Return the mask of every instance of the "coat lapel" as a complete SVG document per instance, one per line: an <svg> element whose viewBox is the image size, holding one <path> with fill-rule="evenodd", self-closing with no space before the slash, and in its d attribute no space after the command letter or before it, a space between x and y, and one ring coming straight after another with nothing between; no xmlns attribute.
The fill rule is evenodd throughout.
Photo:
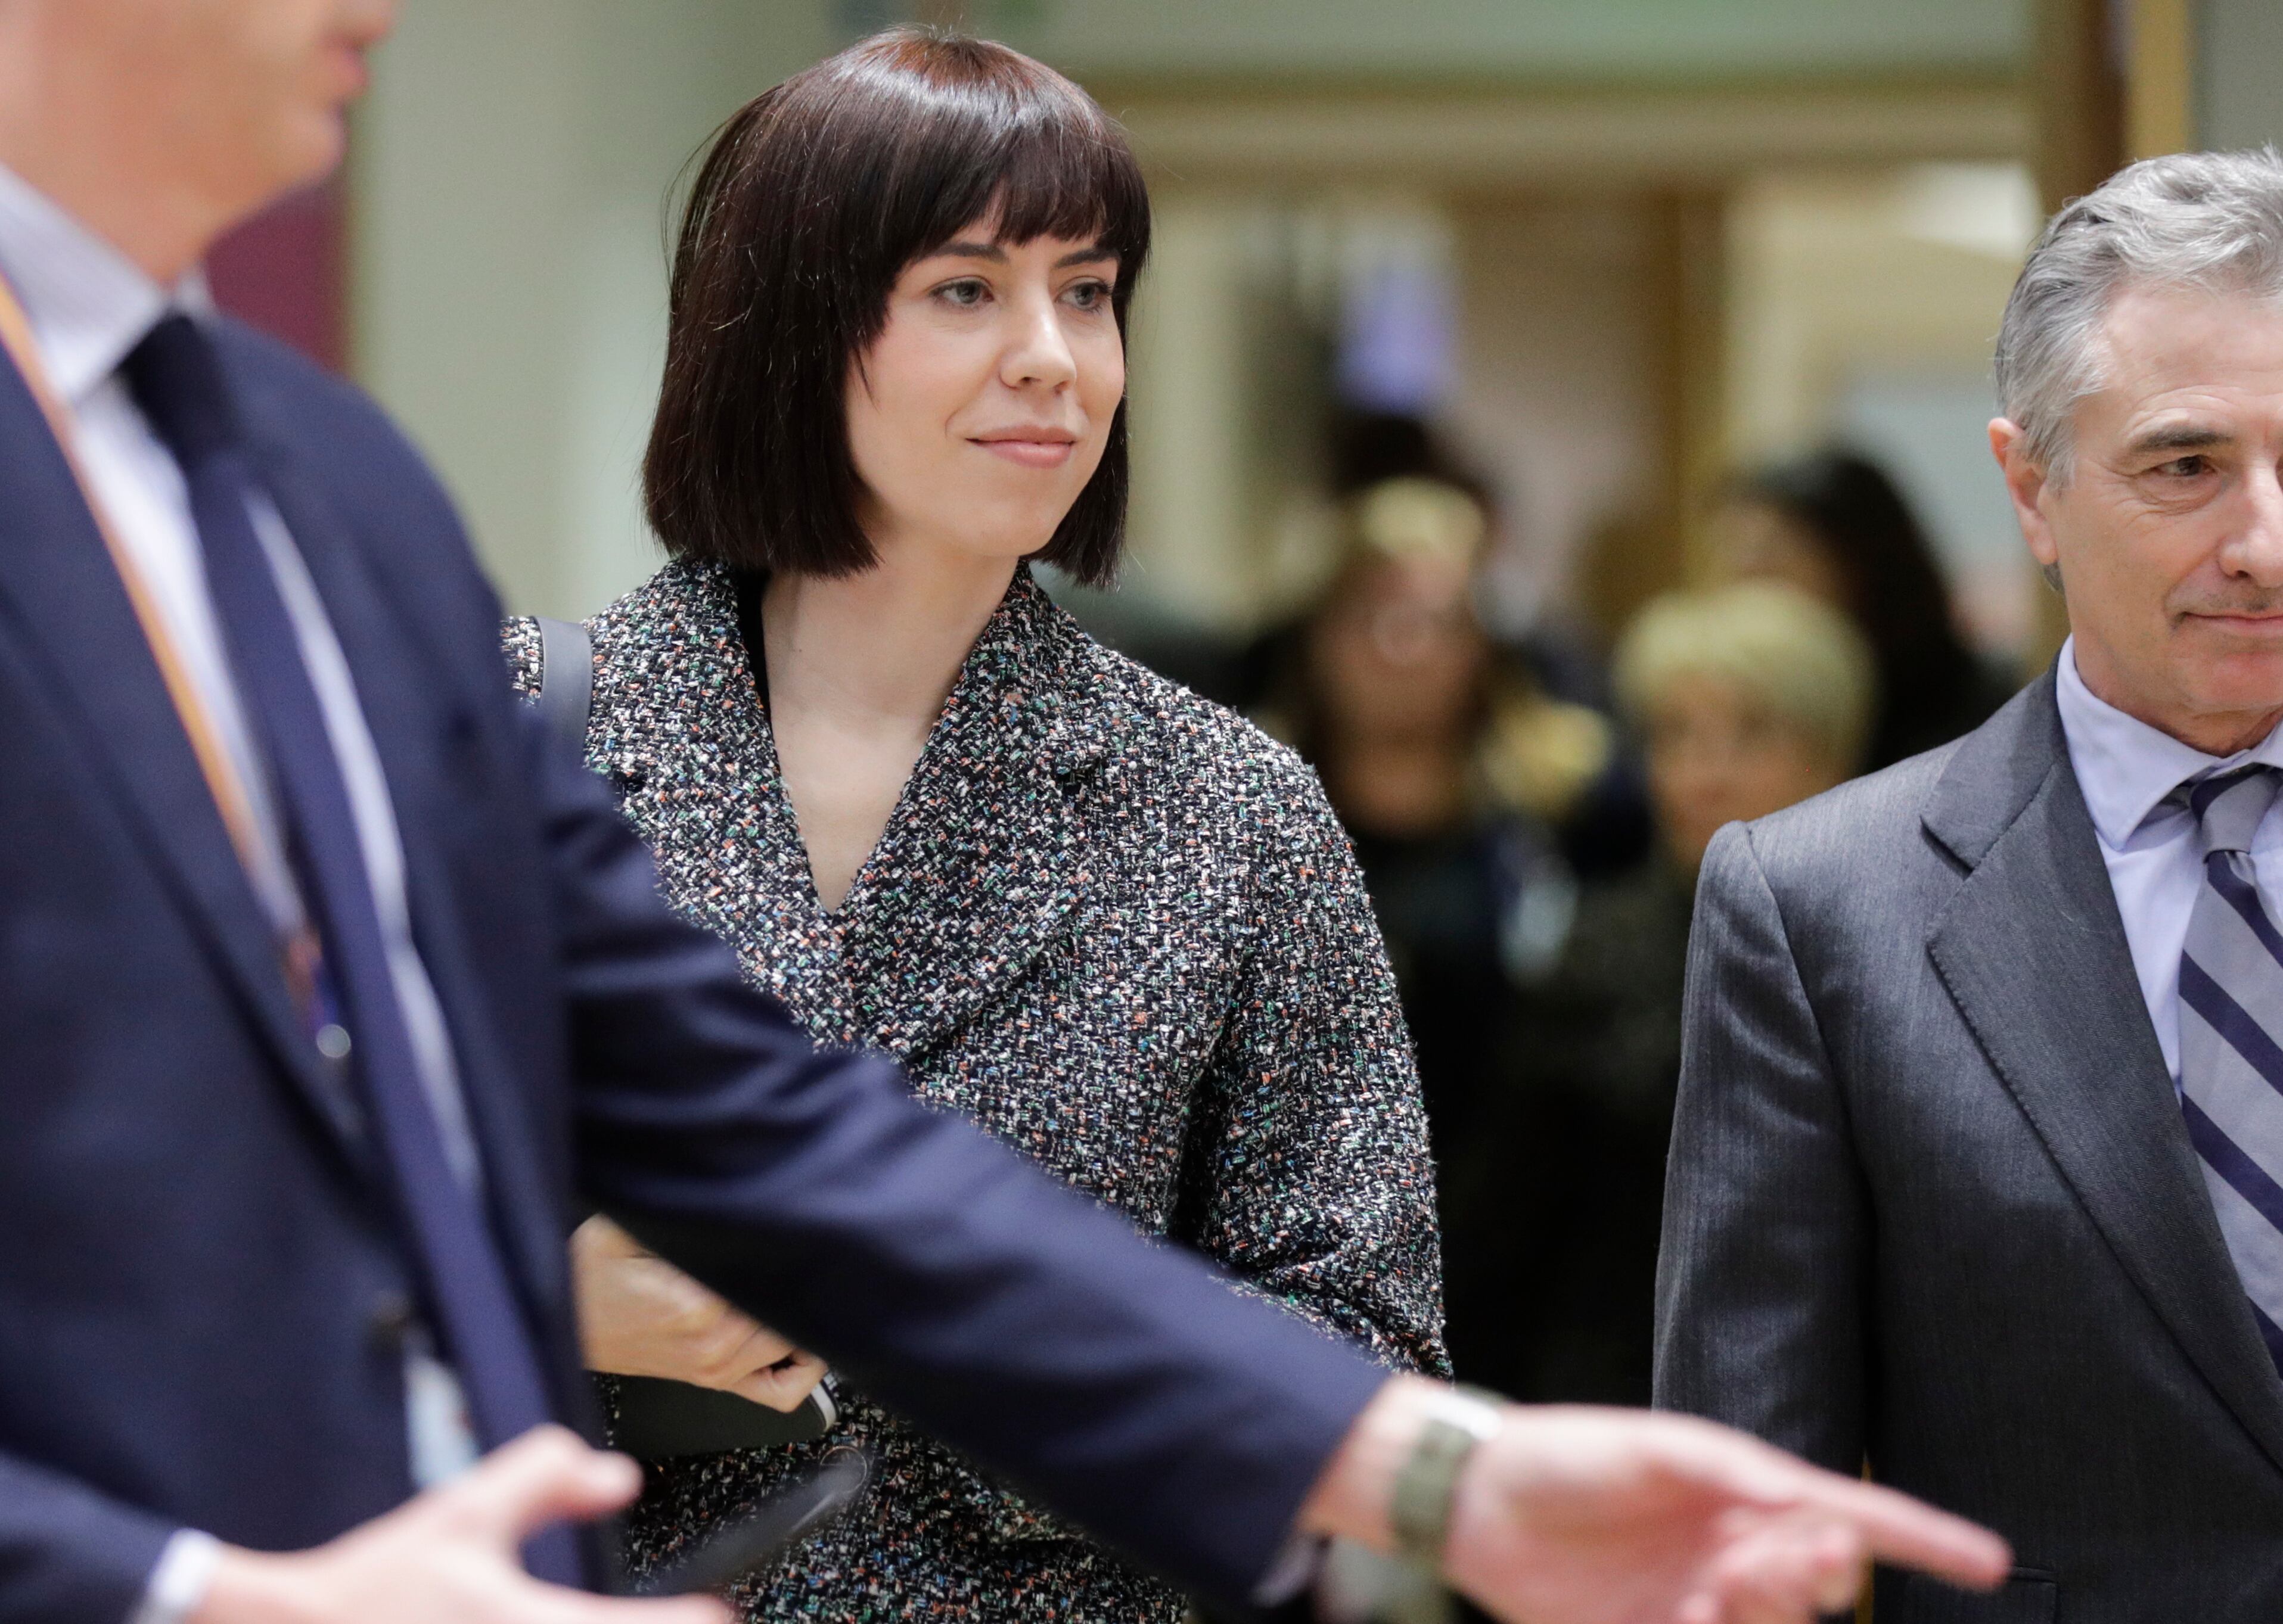
<svg viewBox="0 0 2283 1624"><path fill-rule="evenodd" d="M1078 676L1083 646L1074 626L1024 572L978 639L886 831L839 913L849 981L857 991L857 1026L867 1040L901 1056L914 1053L985 1006L1068 927L1075 905L1093 879L1071 790L1107 747L1096 701Z"/></svg>
<svg viewBox="0 0 2283 1624"><path fill-rule="evenodd" d="M1928 946L1938 975L1980 1044L2115 1255L2198 1368L2279 1467L2283 1465L2283 1384L2259 1337L2208 1196L2145 1006L2097 838L2068 758L2050 674L1961 745L1928 802L1928 830L1969 868L1955 897L1937 921Z"/></svg>
<svg viewBox="0 0 2283 1624"><path fill-rule="evenodd" d="M258 447L263 482L316 584L343 653L386 782L406 866L407 902L424 966L445 1012L472 1131L477 1140L495 1217L517 1258L518 1278L534 1284L540 1302L557 1302L566 1291L563 1250L548 1178L534 1152L548 1130L524 1108L477 989L482 984L465 952L448 853L464 788L446 781L444 765L465 755L454 750L455 739L474 737L475 721L456 713L444 686L423 677L424 670L443 668L441 651L425 646L431 633L416 603L398 602L367 564L351 528L283 448L270 441Z"/></svg>
<svg viewBox="0 0 2283 1624"><path fill-rule="evenodd" d="M686 918L733 944L745 970L821 1043L850 1047L866 1040L851 1027L838 926L818 900L797 819L784 787L757 677L742 637L736 594L728 573L717 566L673 563L589 623L598 653L589 758L620 785L625 810L657 856L662 888Z"/></svg>
<svg viewBox="0 0 2283 1624"><path fill-rule="evenodd" d="M75 478L32 397L12 369L0 367L0 610L66 712L78 721L90 758L109 781L133 828L280 1063L323 1123L347 1145L358 1138L353 1107L326 1082L284 983L277 941L244 871L128 597Z"/></svg>

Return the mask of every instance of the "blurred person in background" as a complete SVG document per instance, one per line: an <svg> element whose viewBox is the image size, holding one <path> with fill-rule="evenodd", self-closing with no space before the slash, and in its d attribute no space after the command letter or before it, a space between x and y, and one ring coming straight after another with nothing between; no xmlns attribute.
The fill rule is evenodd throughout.
<svg viewBox="0 0 2283 1624"><path fill-rule="evenodd" d="M1714 520L1714 546L1720 568L1733 578L1780 579L1851 617L1870 644L1876 672L1879 700L1863 770L1876 770L1957 738L1988 719L2015 686L1974 652L1960 634L1952 601L1928 539L1890 477L1875 462L1850 450L1825 449L1764 467L1738 479Z"/></svg>
<svg viewBox="0 0 2283 1624"><path fill-rule="evenodd" d="M1322 595L1285 642L1287 660L1258 718L1314 765L1349 835L1391 958L1415 1049L1437 1158L1443 1223L1447 1333L1455 1368L1478 1380L1494 1365L1515 1307L1478 1264L1509 1217L1503 1198L1484 1204L1475 1178L1484 1108L1499 1086L1504 1037L1516 983L1538 972L1568 926L1577 886L1556 832L1591 811L1614 757L1610 726L1594 711L1550 700L1487 636L1477 615L1474 582L1488 526L1484 508L1472 492L1440 480L1400 476L1365 488L1344 509L1344 559Z"/></svg>
<svg viewBox="0 0 2283 1624"><path fill-rule="evenodd" d="M1334 412L1326 432L1326 470L1329 494L1344 507L1391 479L1422 479L1453 488L1476 502L1484 518L1484 536L1477 550L1477 602L1484 603L1482 570L1494 552L1515 546L1518 539L1508 532L1513 511L1477 466L1453 447L1438 426L1411 413L1368 410L1349 407ZM1602 653L1556 617L1537 616L1523 626L1492 626L1501 656L1527 668L1530 679L1549 697L1606 711L1609 699ZM1590 848L1569 854L1589 867L1634 861L1646 837L1646 820L1637 798L1630 808L1599 807ZM1272 660L1257 666L1259 674L1273 677L1284 663ZM1266 690L1256 688L1241 701L1245 707L1260 702Z"/></svg>
<svg viewBox="0 0 2283 1624"><path fill-rule="evenodd" d="M588 752L658 856L668 900L735 944L746 967L820 1042L893 1055L923 1100L968 1116L1087 1193L1397 1368L1444 1369L1433 1185L1416 1077L1396 991L1353 859L1313 773L1257 729L1093 641L1034 585L1025 561L1037 556L1093 585L1112 575L1122 543L1126 478L1123 323L1149 239L1149 199L1124 137L1076 85L1002 46L907 29L853 47L757 98L723 128L700 172L674 266L667 370L645 470L650 513L674 562L596 618ZM628 1524L631 1565L643 1573L842 1444L877 1451L876 1486L859 1510L738 1589L751 1618L1178 1620L1182 1598L862 1395L842 1391L839 1422L819 1441L661 1460ZM660 1298L658 1263L598 1218L575 1243L590 1360L603 1370L732 1387L782 1403L817 1379L817 1366L744 1320L741 1359L720 1363L720 1314L703 1334ZM527 622L510 631L527 687L541 676Z"/></svg>
<svg viewBox="0 0 2283 1624"><path fill-rule="evenodd" d="M1807 798L1867 768L1879 694L1874 651L1847 618L1812 597L1773 582L1743 582L1653 601L1628 630L1615 655L1613 675L1620 705L1642 738L1657 824L1659 864L1687 891L1712 835L1727 822L1747 820Z"/></svg>
<svg viewBox="0 0 2283 1624"><path fill-rule="evenodd" d="M1642 738L1658 837L1653 859L1629 874L1590 879L1580 887L1573 921L1546 971L1523 984L1507 1039L1508 1085L1475 1152L1477 1182L1508 1203L1493 1276L1509 1309L1500 1364L1468 1376L1543 1400L1645 1403L1651 1385L1654 1288L1665 1161L1679 1068L1683 983L1696 869L1715 830L1765 815L1835 787L1860 767L1876 700L1872 653L1853 625L1827 604L1777 582L1744 582L1659 598L1645 608L1618 643L1612 672L1621 710Z"/></svg>

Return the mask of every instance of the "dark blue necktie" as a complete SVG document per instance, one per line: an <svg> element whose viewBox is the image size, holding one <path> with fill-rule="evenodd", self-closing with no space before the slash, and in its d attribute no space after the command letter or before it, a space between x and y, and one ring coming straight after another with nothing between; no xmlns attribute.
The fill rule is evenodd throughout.
<svg viewBox="0 0 2283 1624"><path fill-rule="evenodd" d="M248 509L256 485L211 340L184 315L163 318L125 361L125 375L143 413L182 468L205 560L209 588L249 720L265 748L280 818L322 945L321 989L351 1037L350 1064L368 1110L431 1315L464 1389L480 1442L495 1448L551 1418L542 1366L478 1195L453 1171L395 990L388 953L346 784L292 619ZM569 1530L558 1527L531 1542L524 1554L534 1575L577 1585L581 1564Z"/></svg>

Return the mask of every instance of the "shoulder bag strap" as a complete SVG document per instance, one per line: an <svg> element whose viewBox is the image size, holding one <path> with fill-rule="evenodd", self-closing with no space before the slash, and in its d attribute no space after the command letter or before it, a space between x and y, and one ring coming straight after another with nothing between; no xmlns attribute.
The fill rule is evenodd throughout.
<svg viewBox="0 0 2283 1624"><path fill-rule="evenodd" d="M535 702L547 727L583 756L592 699L592 649L590 634L582 624L536 617L542 655L541 683Z"/></svg>

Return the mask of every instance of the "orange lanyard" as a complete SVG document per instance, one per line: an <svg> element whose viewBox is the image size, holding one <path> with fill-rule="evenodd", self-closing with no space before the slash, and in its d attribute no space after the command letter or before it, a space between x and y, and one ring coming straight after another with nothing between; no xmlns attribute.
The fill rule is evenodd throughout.
<svg viewBox="0 0 2283 1624"><path fill-rule="evenodd" d="M242 861L252 873L260 845L249 796L188 675L143 575L120 539L76 452L76 423L71 409L52 387L25 311L5 276L0 276L0 343L42 409L53 437L71 469L125 590L205 778Z"/></svg>

